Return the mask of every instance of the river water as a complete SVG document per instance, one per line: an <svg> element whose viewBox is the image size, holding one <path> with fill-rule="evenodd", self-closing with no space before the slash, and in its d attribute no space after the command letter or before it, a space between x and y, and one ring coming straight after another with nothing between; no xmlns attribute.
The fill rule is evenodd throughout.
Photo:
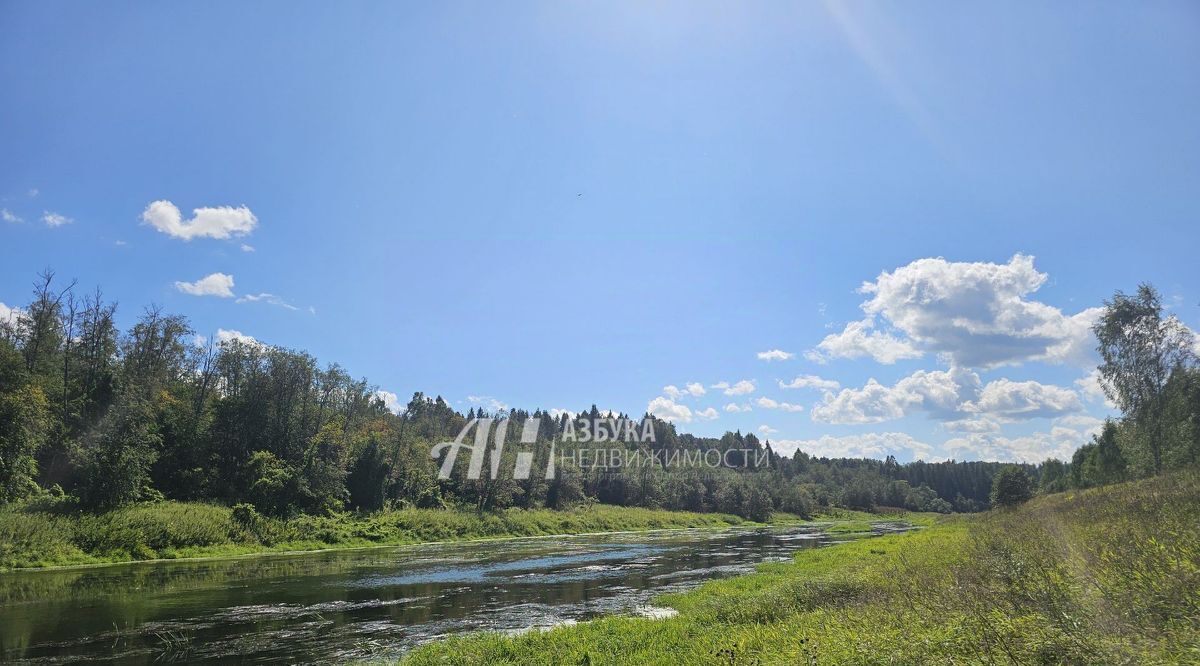
<svg viewBox="0 0 1200 666"><path fill-rule="evenodd" d="M522 631L613 614L662 614L650 603L657 594L691 588L706 580L746 573L762 562L790 559L797 550L828 545L836 538L809 527L717 530L693 530L443 544L203 561L146 563L94 568L0 574L0 662L71 663L94 661L125 663L205 662L318 663L353 659L397 657L418 644L458 632L483 630Z"/></svg>

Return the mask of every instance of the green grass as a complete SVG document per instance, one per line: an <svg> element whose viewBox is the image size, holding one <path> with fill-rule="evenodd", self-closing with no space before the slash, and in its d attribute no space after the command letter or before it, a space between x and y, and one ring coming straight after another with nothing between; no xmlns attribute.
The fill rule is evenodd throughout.
<svg viewBox="0 0 1200 666"><path fill-rule="evenodd" d="M1073 664L1167 664L1200 662L1200 477L1192 473L1086 491L1039 498L1015 510L923 521L932 525L914 533L854 541L825 549L800 551L794 563L764 564L755 574L707 583L694 591L662 597L658 602L678 609L679 615L662 621L620 616L519 636L477 633L430 644L410 653L405 664Z"/></svg>
<svg viewBox="0 0 1200 666"><path fill-rule="evenodd" d="M132 506L101 514L61 512L31 506L0 509L0 571L18 568L81 565L154 559L231 556L255 553L361 547L497 538L683 528L717 528L754 524L732 515L682 512L598 505L567 511L514 509L490 514L440 509L409 509L364 515L346 514L326 517L306 516L282 520L211 504L162 502ZM776 513L772 523L801 522L801 517Z"/></svg>

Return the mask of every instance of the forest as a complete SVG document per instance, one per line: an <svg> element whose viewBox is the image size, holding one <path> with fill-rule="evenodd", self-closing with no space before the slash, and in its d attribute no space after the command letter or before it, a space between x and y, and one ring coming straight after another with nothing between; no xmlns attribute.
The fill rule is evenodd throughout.
<svg viewBox="0 0 1200 666"><path fill-rule="evenodd" d="M29 303L0 325L0 503L68 511L102 512L137 503L171 500L250 506L265 516L325 515L407 508L466 508L482 511L515 508L565 509L585 503L731 514L762 521L775 510L807 517L830 507L865 509L893 508L944 513L980 511L991 506L995 477L1010 464L977 461L917 462L819 458L800 451L781 457L755 435L731 431L716 439L678 432L673 424L643 413L636 421L654 431L653 441L620 445L664 450L745 449L760 452L761 466L674 469L647 466L613 469L560 467L554 479L466 478L464 455L448 479L440 479L430 446L454 439L473 418L490 417L511 419L510 438L528 418L540 419L535 450L541 465L565 430L589 427L608 417L593 406L574 415L516 408L495 415L473 408L463 415L441 398L416 393L400 413L390 411L367 379L354 377L336 363L321 363L307 353L237 338L220 341L199 337L186 318L147 306L128 330L117 329L117 306L98 289L86 293L47 270L36 278ZM1111 420L1068 461L1052 460L1018 466L1033 492L1082 488L1156 475L1200 460L1200 379L1192 333L1164 309L1158 292L1144 284L1133 294L1115 293L1096 326L1102 385L1124 416Z"/></svg>

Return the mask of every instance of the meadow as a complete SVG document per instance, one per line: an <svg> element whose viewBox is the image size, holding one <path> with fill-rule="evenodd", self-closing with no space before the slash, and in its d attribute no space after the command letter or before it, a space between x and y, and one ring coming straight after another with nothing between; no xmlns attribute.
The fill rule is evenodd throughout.
<svg viewBox="0 0 1200 666"><path fill-rule="evenodd" d="M825 549L800 551L793 562L763 564L755 574L711 582L689 592L661 597L658 602L679 611L675 617L657 620L620 616L523 635L478 634L452 638L419 648L402 661L407 665L446 664L1157 664L1200 663L1200 476L1189 473L1035 498L1023 506L976 515L929 519L927 528L905 534L853 541Z"/></svg>

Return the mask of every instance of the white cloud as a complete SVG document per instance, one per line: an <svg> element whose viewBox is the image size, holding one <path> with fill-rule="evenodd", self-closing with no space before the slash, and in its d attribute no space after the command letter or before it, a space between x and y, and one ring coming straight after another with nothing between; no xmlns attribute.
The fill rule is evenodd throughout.
<svg viewBox="0 0 1200 666"><path fill-rule="evenodd" d="M705 408L707 409L696 411L695 414L696 418L703 420L713 420L717 419L719 415L716 409L712 407Z"/></svg>
<svg viewBox="0 0 1200 666"><path fill-rule="evenodd" d="M722 381L710 386L710 388L722 391L725 395L730 396L743 395L751 393L756 390L756 386L753 380L741 380L732 385L728 382Z"/></svg>
<svg viewBox="0 0 1200 666"><path fill-rule="evenodd" d="M739 413L752 411L751 404L747 403L741 405L731 402L724 406L724 411L728 413Z"/></svg>
<svg viewBox="0 0 1200 666"><path fill-rule="evenodd" d="M879 383L872 377L862 389L844 389L837 396L827 395L823 403L814 405L811 412L813 421L834 424L858 424L875 423L902 418L905 414L907 397Z"/></svg>
<svg viewBox="0 0 1200 666"><path fill-rule="evenodd" d="M998 432L1001 428L1000 423L993 419L983 416L975 416L961 419L946 421L941 424L948 431L960 433L981 433Z"/></svg>
<svg viewBox="0 0 1200 666"><path fill-rule="evenodd" d="M291 310L295 311L300 309L288 303L278 296L270 293L262 293L258 294L248 294L241 297L237 298L236 303L261 302Z"/></svg>
<svg viewBox="0 0 1200 666"><path fill-rule="evenodd" d="M975 372L962 368L952 368L947 371L918 371L889 387L871 379L861 389L844 389L836 395L827 392L823 401L812 409L813 420L832 424L866 424L898 419L922 410L932 417L946 422L949 429L972 432L995 430L985 420L1004 422L1058 416L1083 409L1076 392L1061 387L1030 381L1018 382L1003 378L983 385Z"/></svg>
<svg viewBox="0 0 1200 666"><path fill-rule="evenodd" d="M240 244L240 248L242 252L252 253L256 251L255 247L248 244Z"/></svg>
<svg viewBox="0 0 1200 666"><path fill-rule="evenodd" d="M648 403L646 411L651 414L661 419L677 423L687 423L691 421L693 417L692 411L689 407L677 403L669 397L660 396L653 399Z"/></svg>
<svg viewBox="0 0 1200 666"><path fill-rule="evenodd" d="M778 381L780 389L816 389L824 391L832 391L840 388L840 383L834 380L825 379L815 375L806 375L802 376L798 376L790 382Z"/></svg>
<svg viewBox="0 0 1200 666"><path fill-rule="evenodd" d="M232 289L234 285L234 278L230 275L218 272L204 277L194 282L175 281L174 286L181 292L196 296L217 296L223 298L229 298L234 296Z"/></svg>
<svg viewBox="0 0 1200 666"><path fill-rule="evenodd" d="M799 449L813 456L832 458L857 458L862 457L882 459L891 454L900 458L920 459L931 462L943 459L933 455L933 447L917 440L905 433L891 432L847 435L839 437L825 435L817 439L799 440L778 440L772 443L773 450L783 455L790 455Z"/></svg>
<svg viewBox="0 0 1200 666"><path fill-rule="evenodd" d="M509 409L509 405L491 396L467 395L467 401L475 405L481 406L493 413Z"/></svg>
<svg viewBox="0 0 1200 666"><path fill-rule="evenodd" d="M39 190L36 188L31 188L27 191L27 195L31 198L36 198L39 194Z"/></svg>
<svg viewBox="0 0 1200 666"><path fill-rule="evenodd" d="M45 210L41 220L49 227L57 227L72 223L74 220L58 213Z"/></svg>
<svg viewBox="0 0 1200 666"><path fill-rule="evenodd" d="M690 382L685 384L682 389L674 385L666 385L662 390L665 395L676 401L685 396L698 397L705 395L706 391L703 385L697 382Z"/></svg>
<svg viewBox="0 0 1200 666"><path fill-rule="evenodd" d="M1085 414L1073 414L1061 417L1054 421L1055 426L1070 428L1081 432L1090 437L1092 435L1098 435L1101 431L1105 420Z"/></svg>
<svg viewBox="0 0 1200 666"><path fill-rule="evenodd" d="M389 411L398 415L405 410L405 405L400 400L396 393L380 389L374 392L374 396L381 400Z"/></svg>
<svg viewBox="0 0 1200 666"><path fill-rule="evenodd" d="M575 419L578 413L574 411L561 408L553 408L548 411L548 413L553 419L558 420L562 415L566 414L569 419Z"/></svg>
<svg viewBox="0 0 1200 666"><path fill-rule="evenodd" d="M1075 380L1074 384L1084 399L1090 402L1098 402L1103 403L1108 409L1116 409L1117 405L1108 398L1104 391L1100 382L1101 378L1101 374L1098 368L1094 368L1085 376L1079 379Z"/></svg>
<svg viewBox="0 0 1200 666"><path fill-rule="evenodd" d="M804 410L802 405L793 404L785 402L780 402L764 396L756 399L755 402L758 406L767 409L775 409L790 412L799 412Z"/></svg>
<svg viewBox="0 0 1200 666"><path fill-rule="evenodd" d="M769 426L764 424L759 426L758 430L766 435L776 434L779 431Z"/></svg>
<svg viewBox="0 0 1200 666"><path fill-rule="evenodd" d="M967 403L962 406L963 411L992 415L1004 420L1025 419L1043 417L1051 417L1081 410L1082 406L1078 394L1071 390L1051 385L1042 384L1034 381L1017 382L1002 378L984 385L978 401Z"/></svg>
<svg viewBox="0 0 1200 666"><path fill-rule="evenodd" d="M1064 315L1060 309L1026 298L1046 283L1047 275L1036 270L1033 257L1017 254L1006 264L978 262L950 262L940 258L920 259L863 284L859 291L871 297L861 305L865 319L848 325L844 333L828 337L818 345L818 356L839 357L870 355L884 363L913 356L924 350L947 357L952 365L987 368L1033 361L1088 364L1094 363L1092 325L1102 309L1092 308L1073 315ZM906 338L865 334L879 316Z"/></svg>
<svg viewBox="0 0 1200 666"><path fill-rule="evenodd" d="M869 356L878 362L889 365L901 360L921 357L923 353L914 347L911 343L884 332L873 330L875 325L874 317L849 323L841 333L827 335L815 348L805 353L806 358L814 362L825 363L832 358L857 358Z"/></svg>
<svg viewBox="0 0 1200 666"><path fill-rule="evenodd" d="M24 312L21 308L11 307L8 306L2 302L0 302L0 326L6 325L15 326L19 318Z"/></svg>
<svg viewBox="0 0 1200 666"><path fill-rule="evenodd" d="M22 223L24 220L20 217L6 208L0 209L0 219L6 222L15 223Z"/></svg>
<svg viewBox="0 0 1200 666"><path fill-rule="evenodd" d="M206 346L208 342L208 337L198 334L194 334L192 338L192 343L194 347L201 348Z"/></svg>
<svg viewBox="0 0 1200 666"><path fill-rule="evenodd" d="M171 201L159 200L149 204L141 216L143 221L161 232L186 241L198 237L222 239L249 234L257 226L257 218L246 206L234 207L227 206L193 209L193 218L184 221L180 211Z"/></svg>
<svg viewBox="0 0 1200 666"><path fill-rule="evenodd" d="M1104 420L1081 414L1072 414L1055 419L1050 430L1016 437L1007 437L989 433L977 433L949 440L943 445L947 452L954 458L1037 463L1049 458L1069 461L1077 448L1090 442L1092 437L1100 432Z"/></svg>
<svg viewBox="0 0 1200 666"><path fill-rule="evenodd" d="M756 354L758 360L769 361L785 361L795 358L795 354L777 349L773 349L768 351L760 352Z"/></svg>
<svg viewBox="0 0 1200 666"><path fill-rule="evenodd" d="M261 346L261 343L256 339L237 330L227 330L219 327L215 336L218 344L222 344L235 341L254 346Z"/></svg>
<svg viewBox="0 0 1200 666"><path fill-rule="evenodd" d="M1074 440L1075 431L1058 431L1060 432L1041 433L1013 438L988 434L973 434L947 441L944 445L952 458L984 460L1004 462L1016 462L1037 463L1049 458L1056 458L1062 460L1070 460L1075 449L1087 442L1086 438Z"/></svg>

